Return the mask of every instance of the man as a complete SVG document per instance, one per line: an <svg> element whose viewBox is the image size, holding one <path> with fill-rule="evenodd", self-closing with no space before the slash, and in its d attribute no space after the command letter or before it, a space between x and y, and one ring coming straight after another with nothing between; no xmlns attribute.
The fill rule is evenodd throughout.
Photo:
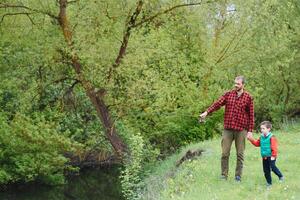
<svg viewBox="0 0 300 200"><path fill-rule="evenodd" d="M235 78L235 88L232 90L227 92L222 96L214 103L204 112L200 116L199 121L202 121L209 114L219 109L223 106L225 106L224 121L224 130L222 136L222 140L221 144L222 148L221 167L221 179L227 180L229 164L228 162L230 153L231 146L234 139L237 154L237 158L235 174L235 180L240 183L242 173L244 157L245 141L246 135L251 135L253 130L254 124L254 107L253 100L249 93L244 90L245 80L243 76L239 76Z"/></svg>

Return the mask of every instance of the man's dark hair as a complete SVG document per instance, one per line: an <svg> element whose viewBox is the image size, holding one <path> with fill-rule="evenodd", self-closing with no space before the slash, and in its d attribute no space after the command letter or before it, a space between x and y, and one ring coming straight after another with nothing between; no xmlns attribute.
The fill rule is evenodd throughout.
<svg viewBox="0 0 300 200"><path fill-rule="evenodd" d="M272 123L268 121L263 121L264 122L261 122L260 126L263 125L267 127L265 128L270 128L271 130L272 126Z"/></svg>
<svg viewBox="0 0 300 200"><path fill-rule="evenodd" d="M245 77L240 75L241 76L238 76L234 79L237 79L242 80L242 84L245 84L246 80L245 81Z"/></svg>

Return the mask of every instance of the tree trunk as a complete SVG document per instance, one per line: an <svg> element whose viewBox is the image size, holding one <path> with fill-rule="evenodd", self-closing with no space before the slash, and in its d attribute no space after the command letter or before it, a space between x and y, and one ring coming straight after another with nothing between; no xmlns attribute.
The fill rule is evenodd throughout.
<svg viewBox="0 0 300 200"><path fill-rule="evenodd" d="M115 130L114 124L111 118L109 110L104 101L104 95L100 95L100 94L96 92L96 88L92 85L90 81L86 80L81 71L82 67L79 61L79 59L75 52L73 53L71 58L73 67L77 75L77 78L80 82L85 90L87 95L94 106L97 112L97 116L99 117L102 124L105 130L105 134L107 138L110 142L118 157L122 158L124 153L127 152L127 147L117 133L116 128ZM59 3L60 3L59 22L61 28L63 32L64 37L69 48L73 49L72 33L66 13L67 0L60 0Z"/></svg>

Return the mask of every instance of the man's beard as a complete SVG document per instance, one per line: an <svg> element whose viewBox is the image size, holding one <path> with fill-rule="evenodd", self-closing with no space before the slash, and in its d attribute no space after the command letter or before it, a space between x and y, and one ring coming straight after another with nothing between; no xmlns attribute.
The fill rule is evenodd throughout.
<svg viewBox="0 0 300 200"><path fill-rule="evenodd" d="M242 90L244 88L240 87L235 87L235 90L238 92Z"/></svg>

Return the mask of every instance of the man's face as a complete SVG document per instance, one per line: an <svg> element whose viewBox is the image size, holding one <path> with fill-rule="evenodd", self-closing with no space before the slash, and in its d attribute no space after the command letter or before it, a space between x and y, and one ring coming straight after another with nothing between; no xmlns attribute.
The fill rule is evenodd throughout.
<svg viewBox="0 0 300 200"><path fill-rule="evenodd" d="M241 79L235 79L235 89L236 91L240 91L244 88L244 84L243 84Z"/></svg>

